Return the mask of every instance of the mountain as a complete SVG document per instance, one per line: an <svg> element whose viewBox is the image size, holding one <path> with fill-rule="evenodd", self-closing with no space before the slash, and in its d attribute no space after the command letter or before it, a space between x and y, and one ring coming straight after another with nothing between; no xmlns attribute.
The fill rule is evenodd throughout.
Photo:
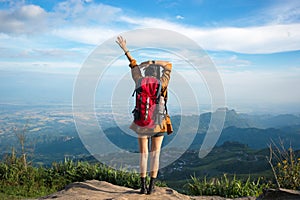
<svg viewBox="0 0 300 200"><path fill-rule="evenodd" d="M300 125L300 115L289 114L271 115L254 115L242 113L238 113L233 109L231 109L225 108L226 116L224 125L225 129L227 127L234 126L240 128L258 128L262 129L271 128L280 128L290 126Z"/></svg>
<svg viewBox="0 0 300 200"><path fill-rule="evenodd" d="M274 116L275 115L257 115L241 114L241 117L245 118L247 120L251 127L262 128L277 128L289 126L300 125L300 117L299 115L287 114L282 114Z"/></svg>
<svg viewBox="0 0 300 200"><path fill-rule="evenodd" d="M242 115L238 114L234 109L230 110L226 108L226 114L224 126L225 128L228 127L234 126L240 128L248 128L252 125L247 118Z"/></svg>
<svg viewBox="0 0 300 200"><path fill-rule="evenodd" d="M266 148L272 141L279 143L279 140L283 141L287 146L291 144L295 149L300 149L300 117L293 115L263 116L261 121L257 119L254 123L254 119L251 115L239 114L234 110L226 109L226 116L223 130L218 140L217 145L220 145L227 141L235 141L244 144L246 144L250 147L255 149ZM191 145L190 149L199 149L203 141L210 122L211 115L210 111L209 113L204 113L199 116L191 115L193 116L181 116L177 115L171 117L174 130L174 133L164 138L163 146L166 145L173 140L179 129L184 130L180 133L183 135L177 146L186 141L190 141L191 133L197 133ZM136 138L126 134L123 130L127 128L112 127L104 131L107 137L116 145L124 149L132 151L136 151L137 143ZM281 123L275 128L261 128L272 124L282 119ZM198 123L198 128L194 125ZM287 119L294 119L291 121Z"/></svg>
<svg viewBox="0 0 300 200"><path fill-rule="evenodd" d="M89 153L82 143L76 131L72 116L66 115L65 109L58 107L50 107L45 112L43 107L24 107L21 113L19 105L16 109L13 105L4 109L2 120L3 120L2 134L0 134L0 143L1 157L5 156L6 153L10 153L12 145L20 152L20 145L10 125L17 121L20 124L25 123L28 118L27 114L34 116L30 120L29 129L26 139L29 148L34 149L34 161L45 163L50 163L55 160L60 160L67 156L76 156ZM269 143L273 140L278 143L280 138L288 147L291 143L294 149L300 149L300 116L288 114L284 115L254 115L239 113L232 109L225 108L226 116L224 126L220 137L216 145L220 145L228 141L236 141L247 145L252 148L257 149L266 148ZM174 133L164 138L163 147L172 142L177 135L179 129L182 130L180 139L175 146L180 147L187 142L191 142L190 150L198 150L202 144L211 119L212 113L208 112L199 116L193 115L176 115L171 117ZM138 152L138 145L135 133L128 129L128 124L120 128L116 125L104 130L105 135L114 144L122 149L134 152ZM40 129L36 133L31 130ZM105 118L105 114L99 116ZM5 133L11 130L11 134ZM108 117L107 123L110 121ZM110 125L114 125L112 121Z"/></svg>
<svg viewBox="0 0 300 200"><path fill-rule="evenodd" d="M250 147L256 149L266 148L268 144L271 144L273 140L275 143L280 144L281 140L287 147L291 144L295 149L300 149L300 134L294 131L294 130L290 132L285 130L284 128L280 129L270 128L266 129L250 128L245 128L245 129L234 127L229 127L225 129L224 129L218 142L218 144L221 144L226 141L234 141L246 144Z"/></svg>

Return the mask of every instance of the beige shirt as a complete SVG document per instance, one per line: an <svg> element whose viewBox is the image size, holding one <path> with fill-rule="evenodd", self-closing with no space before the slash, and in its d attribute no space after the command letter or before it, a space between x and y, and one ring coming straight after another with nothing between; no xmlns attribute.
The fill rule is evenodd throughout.
<svg viewBox="0 0 300 200"><path fill-rule="evenodd" d="M165 120L163 120L161 125L155 125L157 126L153 129L146 128L144 127L137 126L133 121L130 127L130 129L134 130L136 133L141 134L150 134L162 132L166 132L166 124ZM166 97L168 84L169 84L170 76L172 68L172 64L171 63L167 63L164 67L162 74L160 78L161 84L161 91L163 96ZM132 77L135 82L136 85L138 81L138 80L143 77L140 69L136 63L136 60L133 59L130 63Z"/></svg>

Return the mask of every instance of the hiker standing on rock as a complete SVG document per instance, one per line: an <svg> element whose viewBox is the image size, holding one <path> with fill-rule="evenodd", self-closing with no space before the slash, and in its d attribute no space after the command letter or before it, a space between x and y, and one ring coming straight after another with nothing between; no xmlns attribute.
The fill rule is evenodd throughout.
<svg viewBox="0 0 300 200"><path fill-rule="evenodd" d="M161 61L155 60L143 62L139 65L137 65L136 60L131 55L126 46L126 41L122 36L118 36L116 41L124 52L130 63L131 73L136 86L135 92L136 98L136 104L134 110L133 109L134 120L131 125L130 128L136 132L138 136L138 140L140 155L140 167L141 187L140 194L150 194L154 192L155 181L158 173L159 165L159 159L161 147L165 131L169 134L173 132L170 118L167 112L166 101L167 103L167 89L171 74L172 64L167 61ZM146 184L147 167L148 155L148 144L151 139L150 160L150 184L147 191ZM162 76L160 76L160 67L163 67ZM144 68L144 77L142 74L140 69Z"/></svg>

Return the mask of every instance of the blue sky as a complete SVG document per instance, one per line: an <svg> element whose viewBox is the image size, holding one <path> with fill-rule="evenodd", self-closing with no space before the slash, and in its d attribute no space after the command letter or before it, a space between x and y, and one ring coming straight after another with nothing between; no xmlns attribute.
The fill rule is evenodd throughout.
<svg viewBox="0 0 300 200"><path fill-rule="evenodd" d="M300 111L300 93L298 88L300 84L300 2L296 0L225 0L156 0L152 1L144 0L140 1L76 0L54 1L34 0L0 0L0 71L7 82L5 87L9 87L9 79L7 73L29 73L62 74L75 77L88 55L100 44L110 38L118 35L123 32L139 28L162 28L178 32L192 39L208 53L218 69L224 85L228 106L240 110L251 111L255 109L265 109L271 111L276 108L278 112ZM0 101L8 100L1 97Z"/></svg>

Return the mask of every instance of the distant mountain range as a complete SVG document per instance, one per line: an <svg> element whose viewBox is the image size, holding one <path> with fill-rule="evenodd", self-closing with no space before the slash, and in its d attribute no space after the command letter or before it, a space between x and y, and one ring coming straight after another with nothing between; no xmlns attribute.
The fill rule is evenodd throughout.
<svg viewBox="0 0 300 200"><path fill-rule="evenodd" d="M241 114L237 113L235 110L231 109L227 109L225 110L226 114L226 118L225 121L224 128L228 127L233 126L240 128L258 128L262 129L271 128L278 128L297 125L300 125L300 115L289 114L271 115L253 115L241 113ZM209 113L205 113L200 115L200 121L206 122L207 123L211 116L211 115L210 111ZM202 120L205 119L207 120Z"/></svg>
<svg viewBox="0 0 300 200"><path fill-rule="evenodd" d="M235 141L247 145L252 148L258 149L265 148L273 141L278 144L281 141L287 146L291 144L295 149L300 149L300 116L292 115L282 115L274 116L270 115L256 116L244 114L239 114L234 110L230 110L226 109L226 116L223 130L217 144L220 145L227 141ZM180 121L184 121L183 126L186 141L190 139L190 133L197 132L190 149L199 149L202 143L209 125L211 113L205 113L198 116L175 116L171 117L174 130L174 134L165 137L163 145L168 144L174 137L180 125ZM105 130L106 136L115 144L121 148L133 151L136 150L137 142L135 138L127 134L118 127L113 127ZM199 126L195 127L196 122L199 122ZM178 144L179 148L180 144Z"/></svg>
<svg viewBox="0 0 300 200"><path fill-rule="evenodd" d="M253 149L265 149L273 141L278 144L281 139L287 147L291 144L294 149L300 149L300 116L291 114L281 115L259 115L239 114L234 110L226 109L226 115L224 127L216 145L219 146L226 142L236 142L244 144ZM47 163L61 159L66 156L71 157L77 157L80 155L88 155L89 153L84 146L77 133L74 124L71 123L63 126L59 125L58 133L51 131L49 126L56 126L54 121L47 125L48 129L45 129L47 133L30 134L28 138L30 143L35 141L34 152L34 161L43 163ZM183 142L192 140L189 150L199 150L204 138L210 122L212 113L208 112L200 115L182 116L181 115L171 116L174 132L171 136L166 136L163 142L164 146L171 142L177 133L180 126L183 131L183 135L176 145L179 149ZM130 135L125 131L129 131L128 125L121 127L116 127L107 128L104 132L110 141L122 149L134 152L138 151L137 138ZM17 146L19 145L16 139L11 139L15 136L12 135L5 137L5 135L1 135L0 148L3 152L9 152L11 146ZM192 139L191 135L196 135ZM198 126L194 125L198 123Z"/></svg>
<svg viewBox="0 0 300 200"><path fill-rule="evenodd" d="M162 162L171 155L176 154L180 151L181 145L187 141L192 141L188 149L175 160L159 171L159 179L166 181L168 185L179 190L182 189L182 183L189 179L192 175L212 177L220 176L224 173L231 175L235 174L246 179L251 173L251 177L256 177L265 176L272 177L272 173L266 158L269 154L268 145L273 141L278 144L282 141L286 147L292 146L295 151L295 155L300 156L300 116L291 114L281 115L254 115L237 113L235 110L225 109L226 115L224 126L221 135L212 151L203 160L198 157L199 150L209 126L212 114L211 112L204 113L199 116L193 115L188 116L180 115L171 116L174 132L169 136L165 136L163 146L167 146L170 142L175 143L179 128L183 129L182 136L175 146L175 150L166 148L161 152ZM67 120L70 116L58 115L65 112L60 112L55 114L55 119L43 124L40 132L32 133L28 133L26 148L31 147L34 151L28 153L28 160L37 165L49 165L53 162L61 161L66 157L76 160L84 160L90 162L99 162L86 149L76 130L73 122ZM129 129L127 124L121 127L115 126L111 122L112 127L104 130L105 135L110 141L123 150L127 150L133 152L138 152L138 147L137 138L133 135L128 134ZM11 151L11 146L15 146L20 154L20 146L14 134L0 134L0 150L3 156ZM40 120L31 120L32 127L38 128ZM111 160L112 153L104 156ZM32 112L44 116L44 112ZM59 122L63 118L65 123ZM98 134L92 132L91 136ZM50 116L47 112L45 116ZM120 157L119 152L116 157ZM97 146L97 139L95 143Z"/></svg>

